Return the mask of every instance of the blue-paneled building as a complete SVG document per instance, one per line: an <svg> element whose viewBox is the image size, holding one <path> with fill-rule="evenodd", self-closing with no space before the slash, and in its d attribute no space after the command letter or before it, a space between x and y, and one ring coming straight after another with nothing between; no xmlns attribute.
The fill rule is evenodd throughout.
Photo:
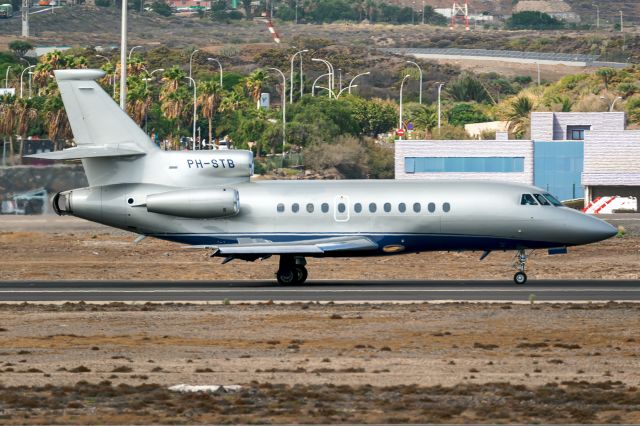
<svg viewBox="0 0 640 426"><path fill-rule="evenodd" d="M474 179L510 181L536 185L564 200L582 198L588 203L594 196L613 195L636 196L640 194L640 131L625 130L625 114L621 112L581 113L536 112L531 115L531 140L508 140L506 133L497 132L495 140L403 140L395 142L395 167L396 179Z"/></svg>

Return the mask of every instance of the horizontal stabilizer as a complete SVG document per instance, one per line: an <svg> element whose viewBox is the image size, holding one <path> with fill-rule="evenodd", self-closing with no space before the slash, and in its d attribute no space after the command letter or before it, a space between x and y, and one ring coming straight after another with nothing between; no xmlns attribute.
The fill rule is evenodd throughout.
<svg viewBox="0 0 640 426"><path fill-rule="evenodd" d="M232 255L253 254L260 255L283 254L320 254L330 252L372 250L378 249L378 245L367 238L354 236L355 237L339 237L310 240L305 240L286 242L273 242L264 240L241 242L237 244L207 245L190 246L189 248L193 248L216 249L216 255Z"/></svg>
<svg viewBox="0 0 640 426"><path fill-rule="evenodd" d="M118 145L104 145L100 146L90 145L85 145L58 151L35 154L24 156L28 158L33 158L55 160L64 160L90 158L112 157L131 156L136 156L145 155L145 152L139 148L134 144L122 144Z"/></svg>

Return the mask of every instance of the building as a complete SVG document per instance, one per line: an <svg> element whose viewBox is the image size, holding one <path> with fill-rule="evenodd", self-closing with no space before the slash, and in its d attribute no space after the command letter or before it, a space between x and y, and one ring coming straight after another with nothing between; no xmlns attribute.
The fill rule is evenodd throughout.
<svg viewBox="0 0 640 426"><path fill-rule="evenodd" d="M570 113L548 112L533 112L531 118L531 140L508 140L504 133L497 131L495 140L461 140L395 141L395 179L472 179L508 181L535 185L552 193L563 200L585 198L585 205L596 197L608 195L640 197L640 131L625 129L625 112Z"/></svg>

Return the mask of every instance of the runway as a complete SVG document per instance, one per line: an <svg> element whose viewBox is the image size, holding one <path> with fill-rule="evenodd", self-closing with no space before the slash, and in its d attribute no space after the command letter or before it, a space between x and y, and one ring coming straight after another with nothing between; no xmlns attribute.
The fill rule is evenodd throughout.
<svg viewBox="0 0 640 426"><path fill-rule="evenodd" d="M577 301L581 302L640 301L640 281L578 280L574 281L532 280L524 286L518 286L509 281L310 281L303 286L281 287L271 281L157 282L131 281L0 281L0 302L58 302L71 301L101 302L118 301L149 302L222 302L226 300L233 302L264 302L268 301L283 302L331 301L338 302L372 302L393 301L397 302L496 301L529 302L532 297L537 301Z"/></svg>

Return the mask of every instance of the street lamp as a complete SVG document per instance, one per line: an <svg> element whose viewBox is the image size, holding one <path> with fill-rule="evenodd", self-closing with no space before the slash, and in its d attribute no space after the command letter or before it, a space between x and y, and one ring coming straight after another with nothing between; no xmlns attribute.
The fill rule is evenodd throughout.
<svg viewBox="0 0 640 426"><path fill-rule="evenodd" d="M8 78L9 72L11 68L11 66L8 66L6 71L5 78L5 88L6 88L10 87L8 85Z"/></svg>
<svg viewBox="0 0 640 426"><path fill-rule="evenodd" d="M445 83L438 82L435 84L438 84L438 129L442 128L441 127L441 90Z"/></svg>
<svg viewBox="0 0 640 426"><path fill-rule="evenodd" d="M218 59L209 57L209 58L206 59L209 61L215 62L218 64L219 68L219 79L220 85L222 88L223 84L223 69L221 63Z"/></svg>
<svg viewBox="0 0 640 426"><path fill-rule="evenodd" d="M144 46L138 45L133 47L132 47L129 52L128 56L128 60L130 60L132 55L133 51L138 48L142 48Z"/></svg>
<svg viewBox="0 0 640 426"><path fill-rule="evenodd" d="M624 32L624 27L623 16L623 12L622 10L618 13L620 13L620 31L621 33Z"/></svg>
<svg viewBox="0 0 640 426"><path fill-rule="evenodd" d="M357 87L353 85L354 82L358 77L366 75L370 75L370 73L368 70L367 72L361 73L357 75L353 78L351 80L348 87L348 93L351 94L351 87Z"/></svg>
<svg viewBox="0 0 640 426"><path fill-rule="evenodd" d="M350 87L358 87L358 85L352 85L354 86L343 87L345 88L341 89L336 97L337 98L339 98L344 91L350 89Z"/></svg>
<svg viewBox="0 0 640 426"><path fill-rule="evenodd" d="M600 27L600 10L598 5L596 4L592 4L596 9L596 25L598 31Z"/></svg>
<svg viewBox="0 0 640 426"><path fill-rule="evenodd" d="M293 54L290 61L290 97L289 102L292 103L293 101L293 74L294 60L297 55L300 55L300 61L301 63L300 70L301 98L302 96L302 86L303 82L302 71L302 53L308 52L308 49L303 49ZM296 6L297 8L297 1Z"/></svg>
<svg viewBox="0 0 640 426"><path fill-rule="evenodd" d="M190 77L186 77L184 78L188 79L193 86L193 121L192 144L192 150L194 150L195 152L196 133L197 111L196 113L197 103L197 89L196 84L194 79Z"/></svg>
<svg viewBox="0 0 640 426"><path fill-rule="evenodd" d="M411 75L405 75L401 83L400 90L400 98L399 105L400 103L399 112L399 122L398 129L402 129L403 127L403 86L405 82L410 76ZM401 135L400 137L400 141L402 139Z"/></svg>
<svg viewBox="0 0 640 426"><path fill-rule="evenodd" d="M155 74L157 72L163 72L166 70L163 68L158 68L160 69L156 69L149 73L148 71L147 73L149 77L145 79L145 92L147 89L148 85L147 82L153 80L153 74Z"/></svg>
<svg viewBox="0 0 640 426"><path fill-rule="evenodd" d="M31 71L29 71L29 80L28 84L29 92L29 99L31 99L32 95L32 77L34 73Z"/></svg>
<svg viewBox="0 0 640 426"><path fill-rule="evenodd" d="M116 94L115 69L114 67L114 71L111 79L113 88L113 95L115 99ZM101 55L95 55L96 57L104 59L111 65L111 63L110 59L105 56Z"/></svg>
<svg viewBox="0 0 640 426"><path fill-rule="evenodd" d="M419 85L420 83L419 94L419 104L422 104L422 97L423 77L423 72L421 68L416 62L410 61L405 61L408 63L414 65L418 68L420 77L419 80L420 80Z"/></svg>
<svg viewBox="0 0 640 426"><path fill-rule="evenodd" d="M281 168L285 167L284 166L285 147L286 135L286 78L283 72L277 68L270 67L266 69L278 72L282 78L283 82L282 83L282 93L281 97L282 101L282 129L283 133L282 144L282 159Z"/></svg>
<svg viewBox="0 0 640 426"><path fill-rule="evenodd" d="M333 92L334 84L334 75L335 77L333 65L329 62L327 60L315 58L312 58L312 61L325 63L324 64L328 67L329 84L328 85L330 90L329 93L329 97L331 98Z"/></svg>
<svg viewBox="0 0 640 426"><path fill-rule="evenodd" d="M611 104L609 104L609 112L613 112L614 111L614 107L617 101L623 99L622 97L618 96L613 100ZM603 96L601 96L600 99L607 101L608 104L608 99Z"/></svg>
<svg viewBox="0 0 640 426"><path fill-rule="evenodd" d="M35 67L35 65L31 65L31 66L24 68L20 76L20 98L23 98L23 77L24 73L30 69Z"/></svg>
<svg viewBox="0 0 640 426"><path fill-rule="evenodd" d="M321 75L315 79L312 85L312 96L315 96L315 90L317 82L322 78L326 76L329 76L329 78L331 74L330 73L326 73ZM332 92L330 88L331 87L326 87L327 91L328 90L330 94ZM322 86L318 86L316 87L320 87ZM321 87L324 88L325 87Z"/></svg>
<svg viewBox="0 0 640 426"><path fill-rule="evenodd" d="M189 78L191 79L189 85L191 88L192 76L192 63L193 57L195 53L200 52L198 51L200 50L196 49L191 53L189 63Z"/></svg>

